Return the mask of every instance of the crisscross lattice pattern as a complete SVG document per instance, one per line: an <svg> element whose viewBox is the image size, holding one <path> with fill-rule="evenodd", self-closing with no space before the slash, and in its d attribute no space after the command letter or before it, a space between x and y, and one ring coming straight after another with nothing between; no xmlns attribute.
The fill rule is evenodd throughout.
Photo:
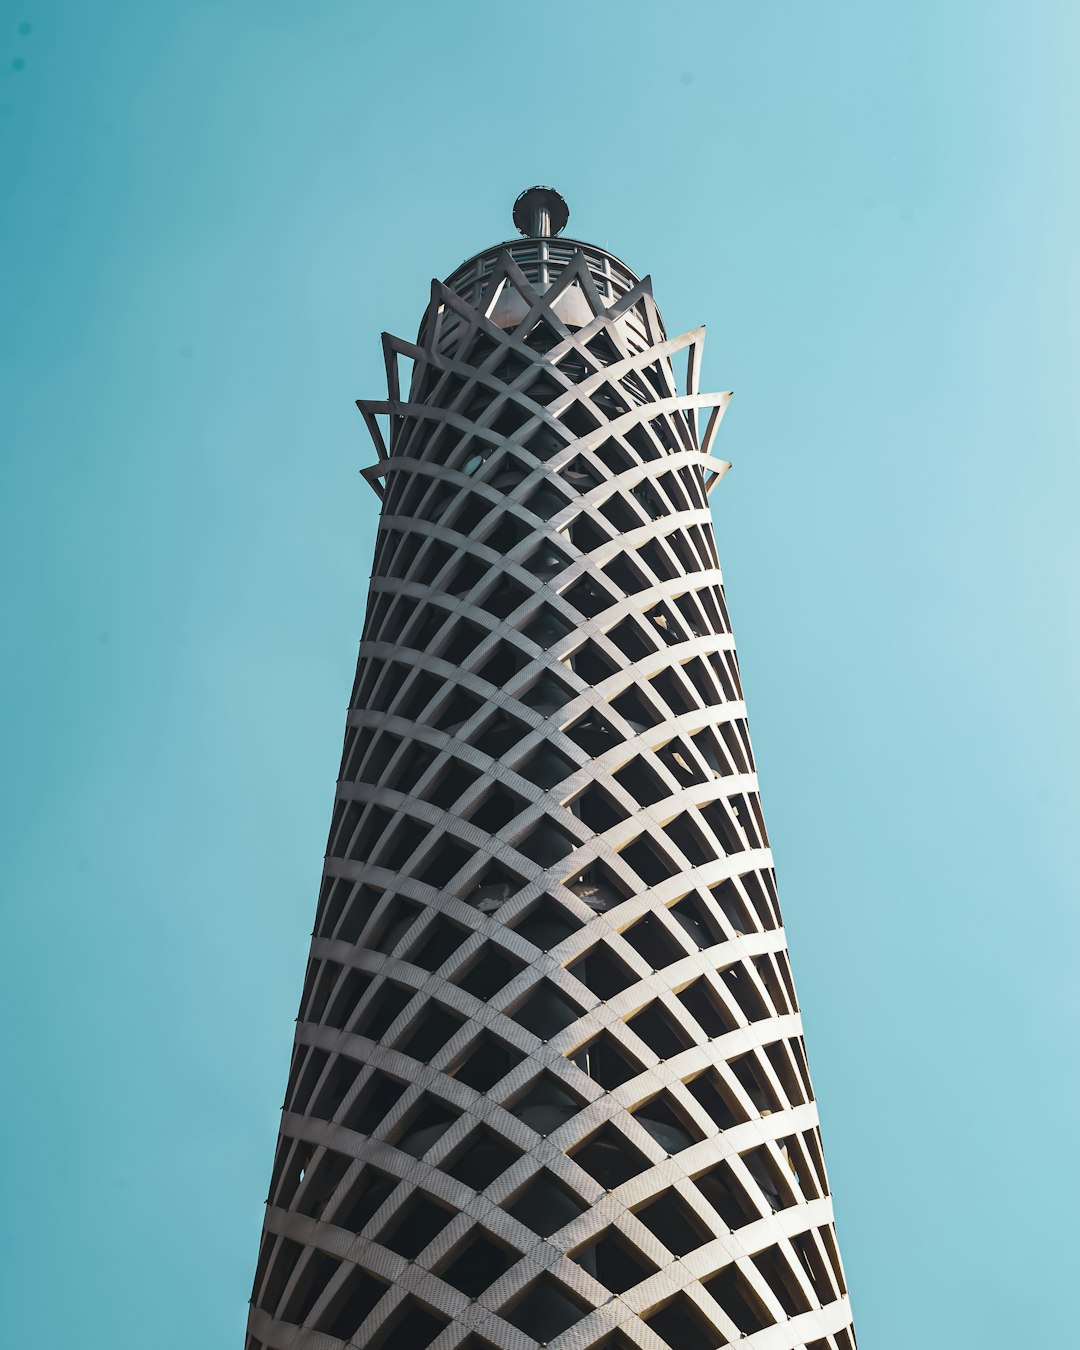
<svg viewBox="0 0 1080 1350"><path fill-rule="evenodd" d="M699 330L668 341L649 289L598 250L534 239L489 252L434 289L417 346L386 337L389 399L361 404L380 455L368 478L384 498L371 591L254 1290L248 1350L426 1350L630 1350L707 1350L738 1341L755 1350L854 1350L808 1071L705 491L727 466L709 455L726 397L698 394ZM686 392L676 392L673 357L687 353ZM414 362L408 395L398 385L399 358Z"/></svg>

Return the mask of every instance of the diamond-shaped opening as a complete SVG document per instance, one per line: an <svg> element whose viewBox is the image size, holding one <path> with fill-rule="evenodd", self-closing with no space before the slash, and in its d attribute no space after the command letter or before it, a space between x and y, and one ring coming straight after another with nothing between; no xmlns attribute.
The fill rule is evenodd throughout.
<svg viewBox="0 0 1080 1350"><path fill-rule="evenodd" d="M525 804L523 799L508 790L500 784L496 784L472 811L468 818L471 824L492 835L496 834L518 814Z"/></svg>
<svg viewBox="0 0 1080 1350"><path fill-rule="evenodd" d="M428 1151L462 1113L435 1098L425 1095L414 1109L402 1130L396 1148L417 1158Z"/></svg>
<svg viewBox="0 0 1080 1350"><path fill-rule="evenodd" d="M327 1052L312 1047L296 1046L294 1053L286 1096L286 1101L293 1110L306 1105L311 1095L311 1090L320 1077L329 1059ZM300 1069L301 1064L305 1065L301 1073ZM304 1059L304 1050L308 1053Z"/></svg>
<svg viewBox="0 0 1080 1350"><path fill-rule="evenodd" d="M706 775L698 765L693 754L680 739L674 739L656 751L657 756L674 778L683 786L703 783L707 781Z"/></svg>
<svg viewBox="0 0 1080 1350"><path fill-rule="evenodd" d="M520 876L492 862L483 872L478 880L470 886L463 897L464 901L485 914L494 913L520 889L524 883Z"/></svg>
<svg viewBox="0 0 1080 1350"><path fill-rule="evenodd" d="M350 1273L331 1300L319 1321L319 1329L343 1341L351 1339L385 1293L388 1285L357 1266Z"/></svg>
<svg viewBox="0 0 1080 1350"><path fill-rule="evenodd" d="M622 859L632 868L647 886L656 886L676 875L680 870L664 850L647 834L643 833L619 851Z"/></svg>
<svg viewBox="0 0 1080 1350"><path fill-rule="evenodd" d="M399 821L387 840L376 848L373 855L380 865L392 871L402 869L430 835L427 826L408 818L404 818ZM378 809L371 812L361 833L366 833L369 825L378 828L381 835L384 828L390 828L390 814Z"/></svg>
<svg viewBox="0 0 1080 1350"><path fill-rule="evenodd" d="M310 1217L316 1218L322 1215L324 1209L355 1160L348 1156L326 1149L318 1163L306 1173L299 1200L293 1203L295 1210Z"/></svg>
<svg viewBox="0 0 1080 1350"><path fill-rule="evenodd" d="M762 1218L761 1214L744 1187L735 1176L728 1163L721 1162L694 1177L694 1182L703 1195L730 1228L734 1230Z"/></svg>
<svg viewBox="0 0 1080 1350"><path fill-rule="evenodd" d="M492 503L486 498L473 491L465 494L456 507L449 522L449 527L467 537L473 537L480 522L492 511Z"/></svg>
<svg viewBox="0 0 1080 1350"><path fill-rule="evenodd" d="M493 367L492 373L496 378L507 384L512 383L516 378L530 367L533 362L512 349Z"/></svg>
<svg viewBox="0 0 1080 1350"><path fill-rule="evenodd" d="M671 934L661 919L655 913L649 913L645 917L622 932L622 938L655 970L660 970L687 955Z"/></svg>
<svg viewBox="0 0 1080 1350"><path fill-rule="evenodd" d="M585 344L588 351L596 360L600 366L605 366L615 364L624 359L607 331L601 330Z"/></svg>
<svg viewBox="0 0 1080 1350"><path fill-rule="evenodd" d="M620 535L629 535L630 531L641 528L641 517L633 509L620 491L614 491L601 507L601 513L605 520L609 520Z"/></svg>
<svg viewBox="0 0 1080 1350"><path fill-rule="evenodd" d="M610 1091L637 1076L644 1068L630 1053L621 1046L609 1032L604 1031L567 1057L583 1072L602 1087Z"/></svg>
<svg viewBox="0 0 1080 1350"><path fill-rule="evenodd" d="M287 1135L282 1135L277 1146L270 1188L270 1196L278 1207L287 1208L296 1190L302 1180L315 1150L314 1144L296 1140Z"/></svg>
<svg viewBox="0 0 1080 1350"><path fill-rule="evenodd" d="M426 650L439 655L444 659L454 665L461 665L469 658L488 635L488 630L468 620L458 617L443 632L439 645L441 649L436 653L433 648L424 648L417 642L417 650Z"/></svg>
<svg viewBox="0 0 1080 1350"><path fill-rule="evenodd" d="M358 1233L362 1231L398 1186L398 1179L367 1164L352 1186L344 1204L340 1208L334 1219L335 1225Z"/></svg>
<svg viewBox="0 0 1080 1350"><path fill-rule="evenodd" d="M824 1306L836 1299L836 1291L829 1277L826 1265L814 1239L811 1229L792 1237L791 1242L796 1254L820 1304Z"/></svg>
<svg viewBox="0 0 1080 1350"><path fill-rule="evenodd" d="M437 1004L431 1004L411 1025L401 1048L404 1053L426 1065L432 1059L464 1024L466 1019Z"/></svg>
<svg viewBox="0 0 1080 1350"><path fill-rule="evenodd" d="M438 755L436 750L418 741L413 741L399 760L389 786L404 793L410 793Z"/></svg>
<svg viewBox="0 0 1080 1350"><path fill-rule="evenodd" d="M649 1099L633 1109L632 1114L641 1126L670 1154L675 1154L706 1137L693 1121L681 1111L669 1093L664 1091Z"/></svg>
<svg viewBox="0 0 1080 1350"><path fill-rule="evenodd" d="M592 686L600 684L620 668L604 654L594 642L586 641L569 656L569 667L586 683Z"/></svg>
<svg viewBox="0 0 1080 1350"><path fill-rule="evenodd" d="M505 510L495 518L495 523L489 530L482 542L501 557L505 557L518 543L530 537L532 531L529 525L510 510Z"/></svg>
<svg viewBox="0 0 1080 1350"><path fill-rule="evenodd" d="M517 1328L542 1343L550 1342L593 1310L580 1296L549 1274L544 1274L531 1284L511 1306L502 1310L502 1316Z"/></svg>
<svg viewBox="0 0 1080 1350"><path fill-rule="evenodd" d="M626 1020L626 1024L662 1061L671 1058L692 1047L693 1040L659 999L648 1004L639 1012Z"/></svg>
<svg viewBox="0 0 1080 1350"><path fill-rule="evenodd" d="M505 640L500 640L487 660L477 673L483 679L501 689L511 678L529 663L529 659L519 647Z"/></svg>
<svg viewBox="0 0 1080 1350"><path fill-rule="evenodd" d="M649 1328L672 1350L718 1350L729 1343L720 1331L708 1320L685 1294L680 1294L644 1319Z"/></svg>
<svg viewBox="0 0 1080 1350"><path fill-rule="evenodd" d="M582 1009L554 986L550 981L545 979L540 981L527 999L512 1015L515 1021L541 1039L547 1041L571 1024L581 1015Z"/></svg>
<svg viewBox="0 0 1080 1350"><path fill-rule="evenodd" d="M566 386L555 379L548 369L542 369L540 373L528 384L526 390L528 397L538 404L546 405L562 394L566 393Z"/></svg>
<svg viewBox="0 0 1080 1350"><path fill-rule="evenodd" d="M534 905L513 926L517 933L542 951L548 951L580 928L580 923L562 906L549 896L544 896Z"/></svg>
<svg viewBox="0 0 1080 1350"><path fill-rule="evenodd" d="M549 671L545 671L530 687L519 696L520 701L543 716L551 716L565 706L574 695L573 691L561 680L552 675Z"/></svg>
<svg viewBox="0 0 1080 1350"><path fill-rule="evenodd" d="M571 1253L571 1258L612 1293L621 1294L656 1273L659 1267L641 1252L615 1227L611 1226L597 1239Z"/></svg>
<svg viewBox="0 0 1080 1350"><path fill-rule="evenodd" d="M748 1116L735 1095L715 1069L711 1068L686 1083L687 1088L720 1129L728 1129L747 1120Z"/></svg>
<svg viewBox="0 0 1080 1350"><path fill-rule="evenodd" d="M548 816L540 819L516 845L517 849L532 861L545 868L552 867L572 853L577 846L577 840Z"/></svg>
<svg viewBox="0 0 1080 1350"><path fill-rule="evenodd" d="M524 723L499 709L485 723L477 735L472 738L473 745L482 752L497 760L519 742L529 729Z"/></svg>
<svg viewBox="0 0 1080 1350"><path fill-rule="evenodd" d="M766 1057L790 1102L795 1105L803 1103L806 1099L803 1090L804 1085L808 1085L808 1076L804 1070L801 1079L794 1070L792 1055L797 1060L802 1059L798 1053L799 1041L776 1041L764 1047ZM755 966L763 958L755 958Z"/></svg>
<svg viewBox="0 0 1080 1350"><path fill-rule="evenodd" d="M736 1264L731 1264L703 1282L703 1286L745 1336L763 1330L775 1323L775 1319L742 1270Z"/></svg>
<svg viewBox="0 0 1080 1350"><path fill-rule="evenodd" d="M384 907L382 915L367 937L365 944L369 949L389 954L409 930L417 916L421 913L423 906L395 895Z"/></svg>
<svg viewBox="0 0 1080 1350"><path fill-rule="evenodd" d="M301 1324L305 1322L340 1267L340 1261L318 1250L311 1252L280 1316L286 1322Z"/></svg>
<svg viewBox="0 0 1080 1350"><path fill-rule="evenodd" d="M466 354L461 357L462 362L478 368L498 348L499 344L484 332L478 332L472 341Z"/></svg>
<svg viewBox="0 0 1080 1350"><path fill-rule="evenodd" d="M504 1139L485 1125L472 1132L445 1169L453 1178L478 1191L482 1191L522 1156L522 1150Z"/></svg>
<svg viewBox="0 0 1080 1350"><path fill-rule="evenodd" d="M760 1062L752 1051L728 1061L728 1066L735 1075L758 1111L763 1113L780 1111L783 1106Z"/></svg>
<svg viewBox="0 0 1080 1350"><path fill-rule="evenodd" d="M505 399L502 404L496 416L491 423L491 429L501 436L509 437L528 420L535 415L532 410L525 408L512 399Z"/></svg>
<svg viewBox="0 0 1080 1350"><path fill-rule="evenodd" d="M549 1237L584 1212L589 1207L548 1169L544 1168L519 1190L505 1206L511 1215L540 1237Z"/></svg>
<svg viewBox="0 0 1080 1350"><path fill-rule="evenodd" d="M530 592L526 588L509 576L504 574L482 602L482 607L496 618L503 619L522 604L529 596Z"/></svg>
<svg viewBox="0 0 1080 1350"><path fill-rule="evenodd" d="M640 806L645 807L652 805L670 795L670 791L659 777L647 764L643 758L639 756L631 760L613 775L615 781L637 801Z"/></svg>
<svg viewBox="0 0 1080 1350"><path fill-rule="evenodd" d="M479 1092L487 1092L506 1076L525 1057L522 1053L485 1030L477 1039L464 1061L452 1074L454 1078Z"/></svg>
<svg viewBox="0 0 1080 1350"><path fill-rule="evenodd" d="M380 1040L413 997L414 991L385 981L381 988L375 992L354 1029L357 1033L365 1036L372 1040Z"/></svg>
<svg viewBox="0 0 1080 1350"><path fill-rule="evenodd" d="M463 974L456 978L455 982L459 988L482 1000L490 999L524 968L524 963L509 954L503 949L489 942L481 947L476 957Z"/></svg>
<svg viewBox="0 0 1080 1350"><path fill-rule="evenodd" d="M615 603L615 597L590 577L584 576L563 593L563 598L587 618L593 618L604 612Z"/></svg>
<svg viewBox="0 0 1080 1350"><path fill-rule="evenodd" d="M611 700L611 706L631 727L638 734L644 733L664 720L661 715L636 687L632 686Z"/></svg>
<svg viewBox="0 0 1080 1350"><path fill-rule="evenodd" d="M539 745L517 769L518 773L539 788L548 790L563 780L577 768L575 763L548 743L544 742Z"/></svg>
<svg viewBox="0 0 1080 1350"><path fill-rule="evenodd" d="M530 494L524 503L525 507L542 520L546 521L564 509L569 503L569 498L553 486L550 480L544 480ZM535 435L529 441L536 440Z"/></svg>
<svg viewBox="0 0 1080 1350"><path fill-rule="evenodd" d="M555 428L547 423L541 423L536 429L529 433L523 443L526 449L542 462L546 461L557 451L566 447L567 440L559 434Z"/></svg>
<svg viewBox="0 0 1080 1350"><path fill-rule="evenodd" d="M494 1241L478 1227L474 1227L467 1236L463 1244L457 1248L449 1264L439 1272L442 1279L473 1300L490 1287L518 1258L519 1254Z"/></svg>
<svg viewBox="0 0 1080 1350"><path fill-rule="evenodd" d="M747 967L740 963L719 972L719 976L750 1023L762 1020L770 1016L770 1011L754 983Z"/></svg>
<svg viewBox="0 0 1080 1350"><path fill-rule="evenodd" d="M564 728L564 733L576 744L590 756L597 756L622 742L622 737L593 709L589 709L583 716Z"/></svg>
<svg viewBox="0 0 1080 1350"><path fill-rule="evenodd" d="M624 961L615 954L606 942L598 942L566 968L593 993L604 1000L610 999L637 981L638 977Z"/></svg>
<svg viewBox="0 0 1080 1350"><path fill-rule="evenodd" d="M497 461L493 469L486 476L487 483L498 491L509 494L533 472L530 467L515 456L505 452Z"/></svg>
<svg viewBox="0 0 1080 1350"><path fill-rule="evenodd" d="M674 1189L665 1191L636 1211L636 1216L674 1256L683 1256L712 1240L714 1235L692 1208Z"/></svg>
<svg viewBox="0 0 1080 1350"><path fill-rule="evenodd" d="M410 1260L415 1259L445 1227L454 1216L454 1211L444 1207L422 1193L415 1193L395 1215L378 1236L378 1241L384 1246Z"/></svg>
<svg viewBox="0 0 1080 1350"><path fill-rule="evenodd" d="M704 950L725 940L726 936L715 920L701 897L691 893L670 908L670 912L689 936L699 950Z"/></svg>
<svg viewBox="0 0 1080 1350"><path fill-rule="evenodd" d="M577 491L583 494L600 485L602 480L600 475L583 455L578 455L574 459L564 466L561 472L564 480Z"/></svg>
<svg viewBox="0 0 1080 1350"><path fill-rule="evenodd" d="M586 1103L584 1098L569 1088L551 1072L545 1070L514 1098L508 1108L514 1116L535 1131L545 1137L552 1133L580 1111Z"/></svg>
<svg viewBox="0 0 1080 1350"><path fill-rule="evenodd" d="M438 915L430 925L424 930L418 943L409 958L412 963L428 971L434 971L444 964L461 946L469 935L466 930L451 922L442 915Z"/></svg>
<svg viewBox="0 0 1080 1350"><path fill-rule="evenodd" d="M448 835L443 835L428 853L426 863L419 875L419 879L428 885L438 888L446 886L449 882L474 855L475 851L472 847L461 842Z"/></svg>
<svg viewBox="0 0 1080 1350"><path fill-rule="evenodd" d="M678 992L677 997L709 1038L715 1038L737 1029L738 1022L725 1005L719 999L705 976L701 976Z"/></svg>
<svg viewBox="0 0 1080 1350"><path fill-rule="evenodd" d="M445 761L427 787L425 793L425 799L429 804L445 810L470 790L480 776L479 771L464 765L462 761L452 757Z"/></svg>
<svg viewBox="0 0 1080 1350"><path fill-rule="evenodd" d="M568 376L574 383L579 383L595 372L595 367L576 349L572 349L556 363L558 369Z"/></svg>
<svg viewBox="0 0 1080 1350"><path fill-rule="evenodd" d="M362 1066L346 1056L339 1054L332 1062L315 1099L308 1104L311 1115L327 1120L332 1120L357 1079ZM294 1109L302 1109L302 1101L299 1097Z"/></svg>
<svg viewBox="0 0 1080 1350"><path fill-rule="evenodd" d="M539 318L526 335L515 335L523 338L526 345L536 352L545 353L563 341L563 337L545 318Z"/></svg>
<svg viewBox="0 0 1080 1350"><path fill-rule="evenodd" d="M485 562L474 555L466 555L460 563L441 583L439 589L445 593L460 598L468 593L487 575L489 568Z"/></svg>
<svg viewBox="0 0 1080 1350"><path fill-rule="evenodd" d="M536 550L521 565L541 581L550 582L570 565L570 561L567 556L545 539Z"/></svg>
<svg viewBox="0 0 1080 1350"><path fill-rule="evenodd" d="M752 1261L789 1317L810 1311L813 1305L800 1284L792 1268L779 1246L773 1246L753 1256Z"/></svg>
<svg viewBox="0 0 1080 1350"><path fill-rule="evenodd" d="M586 512L582 512L571 520L566 527L566 533L574 547L584 553L590 553L612 541L612 535L601 528L599 524L590 518Z"/></svg>
<svg viewBox="0 0 1080 1350"><path fill-rule="evenodd" d="M260 1249L259 1266L256 1273L255 1290L261 1289L257 1299L257 1306L271 1314L275 1312L285 1288L304 1249L301 1245L287 1238L281 1238L274 1253L268 1274L263 1274L270 1257L274 1234L264 1233Z"/></svg>
<svg viewBox="0 0 1080 1350"><path fill-rule="evenodd" d="M582 873L566 882L567 888L595 913L604 913L622 903L631 893L625 882L601 861L595 858Z"/></svg>
<svg viewBox="0 0 1080 1350"><path fill-rule="evenodd" d="M572 622L545 602L523 630L524 635L543 649L548 649L575 630Z"/></svg>
<svg viewBox="0 0 1080 1350"><path fill-rule="evenodd" d="M439 711L431 722L437 729L456 735L481 707L482 703L478 696L457 687L448 699L441 703Z"/></svg>
<svg viewBox="0 0 1080 1350"><path fill-rule="evenodd" d="M647 1169L651 1164L645 1155L628 1141L625 1135L609 1122L596 1131L569 1153L574 1161L607 1190L614 1189Z"/></svg>
<svg viewBox="0 0 1080 1350"><path fill-rule="evenodd" d="M761 1146L741 1154L744 1163L774 1212L793 1205L797 1203L791 1184L791 1178L777 1164L766 1147Z"/></svg>
<svg viewBox="0 0 1080 1350"><path fill-rule="evenodd" d="M584 403L579 400L571 403L561 412L559 420L576 438L584 438L601 424L596 416L586 407Z"/></svg>
<svg viewBox="0 0 1080 1350"><path fill-rule="evenodd" d="M570 804L573 812L589 829L598 834L602 833L627 818L627 813L608 792L597 784L592 784Z"/></svg>
<svg viewBox="0 0 1080 1350"><path fill-rule="evenodd" d="M364 1350L425 1350L448 1324L448 1319L438 1314L416 1301L410 1296L404 1300L384 1331L368 1342Z"/></svg>

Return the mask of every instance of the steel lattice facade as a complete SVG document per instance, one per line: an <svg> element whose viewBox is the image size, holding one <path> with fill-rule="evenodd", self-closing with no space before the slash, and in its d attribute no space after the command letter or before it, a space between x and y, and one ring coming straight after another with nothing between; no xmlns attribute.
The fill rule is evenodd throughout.
<svg viewBox="0 0 1080 1350"><path fill-rule="evenodd" d="M736 1342L756 1350L852 1350L855 1344L734 649L706 495L728 466L710 453L727 397L697 391L703 329L668 340L649 286L603 250L541 233L482 253L433 290L416 345L384 336L389 398L360 404L379 454L367 477L383 498L373 577L250 1314L248 1350L602 1350L706 1350Z"/></svg>

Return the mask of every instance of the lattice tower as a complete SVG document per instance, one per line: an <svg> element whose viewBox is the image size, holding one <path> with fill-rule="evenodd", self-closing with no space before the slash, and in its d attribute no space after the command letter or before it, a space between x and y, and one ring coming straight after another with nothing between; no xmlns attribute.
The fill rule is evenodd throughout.
<svg viewBox="0 0 1080 1350"><path fill-rule="evenodd" d="M728 396L698 392L703 329L668 340L649 286L602 249L540 233L565 221L564 204L519 198L518 217L533 236L481 253L433 290L415 345L384 334L389 398L360 403L379 457L366 476L383 498L373 576L254 1289L246 1350L632 1350L852 1350L855 1345L796 1002L707 498L728 466L710 451ZM413 364L407 392L398 377L403 360Z"/></svg>

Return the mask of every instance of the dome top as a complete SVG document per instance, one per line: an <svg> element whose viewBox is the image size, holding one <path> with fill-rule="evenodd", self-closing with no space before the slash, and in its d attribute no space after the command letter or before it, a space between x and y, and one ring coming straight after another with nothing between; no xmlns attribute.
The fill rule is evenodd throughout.
<svg viewBox="0 0 1080 1350"><path fill-rule="evenodd" d="M515 201L513 212L514 223L520 233L527 237L551 237L559 234L565 227L569 218L569 208L564 198L553 188L537 185L522 192Z"/></svg>

